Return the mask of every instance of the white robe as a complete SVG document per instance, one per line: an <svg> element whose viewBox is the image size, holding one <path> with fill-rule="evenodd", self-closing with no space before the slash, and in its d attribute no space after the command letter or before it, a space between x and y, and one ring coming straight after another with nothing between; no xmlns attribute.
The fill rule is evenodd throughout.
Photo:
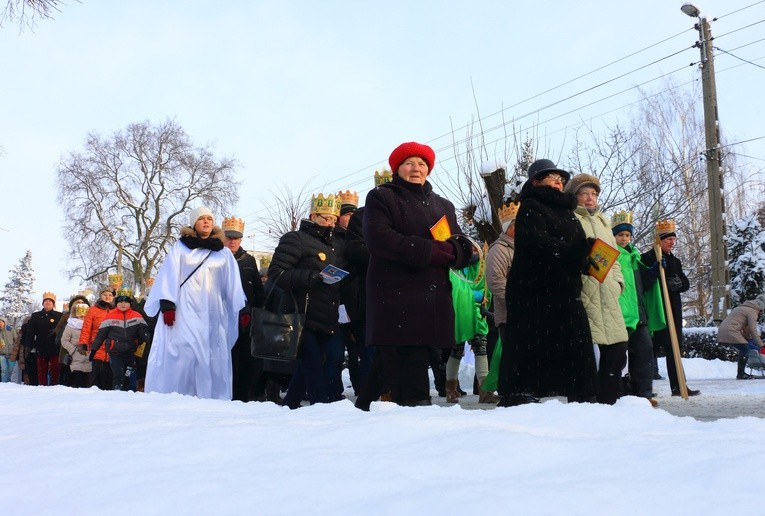
<svg viewBox="0 0 765 516"><path fill-rule="evenodd" d="M145 306L146 313L151 316L158 314L161 298L176 304L176 318L173 326L167 326L159 314L148 362L144 391L166 393L174 392L198 397L230 400L232 396L232 373L231 350L238 336L238 318L240 309L245 306L245 298L241 284L239 269L233 254L226 248L211 253L209 257L181 288L180 285L208 254L209 249L190 249L179 241L171 248L159 270Z"/></svg>

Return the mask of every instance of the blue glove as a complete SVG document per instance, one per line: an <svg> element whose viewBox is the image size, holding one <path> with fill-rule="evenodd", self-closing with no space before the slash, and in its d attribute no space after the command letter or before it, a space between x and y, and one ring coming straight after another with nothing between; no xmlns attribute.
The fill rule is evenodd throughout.
<svg viewBox="0 0 765 516"><path fill-rule="evenodd" d="M483 301L484 294L483 296L483 291L474 290L473 293L474 302L479 303Z"/></svg>

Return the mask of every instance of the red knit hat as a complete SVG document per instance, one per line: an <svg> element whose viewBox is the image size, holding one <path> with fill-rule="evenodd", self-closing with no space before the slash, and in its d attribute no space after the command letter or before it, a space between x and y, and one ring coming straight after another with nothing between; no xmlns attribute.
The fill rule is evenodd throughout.
<svg viewBox="0 0 765 516"><path fill-rule="evenodd" d="M421 157L428 165L428 174L432 171L435 163L435 154L433 149L427 145L414 142L405 142L394 149L389 158L389 164L392 172L396 175L400 165L407 159L413 156Z"/></svg>

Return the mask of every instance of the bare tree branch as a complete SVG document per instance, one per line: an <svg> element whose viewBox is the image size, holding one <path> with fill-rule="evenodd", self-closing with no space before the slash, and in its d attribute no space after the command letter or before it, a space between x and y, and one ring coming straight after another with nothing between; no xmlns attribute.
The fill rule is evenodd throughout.
<svg viewBox="0 0 765 516"><path fill-rule="evenodd" d="M180 226L189 223L182 217L193 207L203 204L220 213L226 213L238 200L237 187L239 183L233 179L237 162L232 158L216 159L208 147L195 147L184 130L173 121L169 120L156 126L146 122L132 124L107 139L93 133L87 136L84 151L72 153L58 165L58 200L68 216L64 230L71 249L71 259L67 265L70 278L78 277L86 281L104 281L108 271L116 266L119 252L122 246L122 269L127 283L131 281L143 292L146 279L152 276L170 246L175 240Z"/></svg>

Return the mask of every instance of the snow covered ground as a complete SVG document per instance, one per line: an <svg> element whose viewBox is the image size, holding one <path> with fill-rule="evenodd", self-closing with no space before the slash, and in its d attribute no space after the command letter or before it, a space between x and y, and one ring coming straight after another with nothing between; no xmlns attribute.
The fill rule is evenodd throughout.
<svg viewBox="0 0 765 516"><path fill-rule="evenodd" d="M685 365L689 385L703 394L688 401L670 397L667 380L655 382L660 408L653 408L644 400L628 396L613 406L566 404L554 398L531 406L471 411L457 406L406 408L376 402L368 413L355 409L350 400L292 411L269 403L224 402L181 396L0 384L4 478L3 515L268 514L369 514L373 515L520 514L724 514L756 512L763 497L757 483L765 460L765 380L736 381L734 363L686 358ZM465 408L477 407L474 396L469 396ZM673 415L687 413L705 420Z"/></svg>

